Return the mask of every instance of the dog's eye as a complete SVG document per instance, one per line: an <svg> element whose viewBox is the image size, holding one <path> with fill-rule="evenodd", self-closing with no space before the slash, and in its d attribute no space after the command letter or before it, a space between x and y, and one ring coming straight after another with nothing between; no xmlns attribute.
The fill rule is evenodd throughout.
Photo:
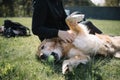
<svg viewBox="0 0 120 80"><path fill-rule="evenodd" d="M44 49L44 46L42 46L41 49Z"/></svg>

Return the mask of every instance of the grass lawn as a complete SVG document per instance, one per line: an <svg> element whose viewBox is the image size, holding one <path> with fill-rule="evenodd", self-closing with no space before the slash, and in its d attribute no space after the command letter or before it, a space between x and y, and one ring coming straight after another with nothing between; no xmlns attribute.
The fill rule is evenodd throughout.
<svg viewBox="0 0 120 80"><path fill-rule="evenodd" d="M32 34L32 36L26 37L4 38L6 37L0 36L0 80L120 80L120 59L117 59L113 57L106 57L108 58L100 57L96 57L91 60L88 64L84 65L80 64L74 71L74 72L64 75L61 72L61 62L54 65L54 64L43 63L37 60L35 56L37 49L38 46L40 42L36 36ZM113 35L120 35L120 21L114 20L100 20L88 19L90 20L100 29L106 34ZM0 25L2 25L4 20L7 19L22 23L23 25L28 26L31 30L31 23L32 19L30 18L0 18Z"/></svg>

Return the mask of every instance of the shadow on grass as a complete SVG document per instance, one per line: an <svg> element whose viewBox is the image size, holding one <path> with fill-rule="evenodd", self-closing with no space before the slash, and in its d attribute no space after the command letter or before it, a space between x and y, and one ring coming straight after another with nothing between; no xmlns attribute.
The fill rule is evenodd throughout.
<svg viewBox="0 0 120 80"><path fill-rule="evenodd" d="M109 56L105 58L106 57L100 56L96 56L92 57L92 58L88 63L84 65L85 64L80 64L78 67L73 70L73 72L70 72L64 75L65 76L65 80L103 80L101 74L102 70L101 72L100 67L104 66L105 65L109 62L111 61L112 57ZM62 74L62 69L61 71L62 67L62 64L63 60L61 60L61 61L55 64L56 63L49 63L45 61L41 61L41 63L47 66L50 66L54 73L61 74Z"/></svg>
<svg viewBox="0 0 120 80"><path fill-rule="evenodd" d="M105 65L109 62L111 62L109 61L113 58L109 56L105 58L106 57L100 56L94 56L96 57L92 57L92 59L85 65L81 64L75 69L74 70L74 71L65 75L65 80L103 80L101 74L101 72L100 67L101 67Z"/></svg>
<svg viewBox="0 0 120 80"><path fill-rule="evenodd" d="M75 70L74 68L74 72L69 73L65 75L65 80L103 80L100 74L99 74L95 71L92 69L91 65L87 64L88 65L84 65L80 64Z"/></svg>

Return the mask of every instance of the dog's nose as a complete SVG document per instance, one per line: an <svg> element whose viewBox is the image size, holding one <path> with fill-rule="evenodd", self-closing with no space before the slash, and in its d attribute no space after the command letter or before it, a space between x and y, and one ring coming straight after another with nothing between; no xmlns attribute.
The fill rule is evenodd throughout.
<svg viewBox="0 0 120 80"><path fill-rule="evenodd" d="M44 54L42 54L41 56L40 54L40 59L46 59L48 57Z"/></svg>
<svg viewBox="0 0 120 80"><path fill-rule="evenodd" d="M58 61L58 54L54 52L52 52L51 55L53 55L55 59L55 61Z"/></svg>

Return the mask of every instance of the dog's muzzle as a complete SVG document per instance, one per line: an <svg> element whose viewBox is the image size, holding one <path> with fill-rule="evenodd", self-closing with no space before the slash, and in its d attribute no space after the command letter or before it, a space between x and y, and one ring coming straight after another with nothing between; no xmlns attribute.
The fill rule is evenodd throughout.
<svg viewBox="0 0 120 80"><path fill-rule="evenodd" d="M44 54L42 54L41 56L40 54L40 59L46 60L47 58L48 57Z"/></svg>

